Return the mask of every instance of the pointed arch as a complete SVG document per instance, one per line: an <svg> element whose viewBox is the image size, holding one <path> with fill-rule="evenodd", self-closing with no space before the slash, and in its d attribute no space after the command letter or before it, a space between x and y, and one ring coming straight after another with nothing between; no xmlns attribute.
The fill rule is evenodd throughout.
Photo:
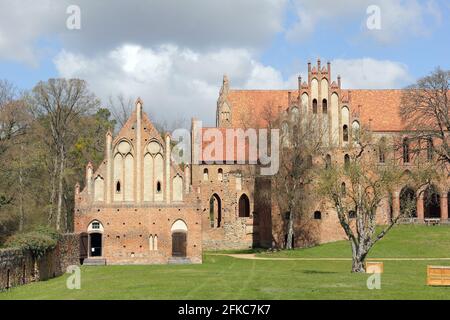
<svg viewBox="0 0 450 320"><path fill-rule="evenodd" d="M218 194L215 193L211 196L210 201L210 224L211 228L217 228L221 227L222 221L222 206L221 199Z"/></svg>
<svg viewBox="0 0 450 320"><path fill-rule="evenodd" d="M135 163L133 155L130 153L126 155L124 163L124 185L123 183L124 191L124 201L133 201L134 199L134 165Z"/></svg>
<svg viewBox="0 0 450 320"><path fill-rule="evenodd" d="M250 202L248 197L245 193L240 196L238 204L239 204L239 217L250 217Z"/></svg>
<svg viewBox="0 0 450 320"><path fill-rule="evenodd" d="M94 183L94 200L97 201L104 201L104 179L99 175L95 178Z"/></svg>
<svg viewBox="0 0 450 320"><path fill-rule="evenodd" d="M173 178L173 201L183 201L183 181L182 177L178 174Z"/></svg>
<svg viewBox="0 0 450 320"><path fill-rule="evenodd" d="M416 191L412 188L408 186L404 186L401 190L399 195L400 205L400 212L403 216L408 217L417 217L417 202Z"/></svg>

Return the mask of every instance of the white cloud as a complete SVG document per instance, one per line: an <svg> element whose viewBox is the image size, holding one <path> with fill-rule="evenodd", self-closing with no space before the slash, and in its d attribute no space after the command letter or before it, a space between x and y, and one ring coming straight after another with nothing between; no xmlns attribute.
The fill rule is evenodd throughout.
<svg viewBox="0 0 450 320"><path fill-rule="evenodd" d="M216 104L223 74L228 74L232 88L241 89L283 89L296 87L297 70L293 70L292 74L285 80L280 72L273 67L259 63L247 49L224 49L207 52L198 52L173 45L162 45L151 49L135 45L122 45L107 54L94 57L63 51L55 58L55 64L60 76L69 78L76 77L87 80L93 91L106 103L109 97L121 94L135 98L139 96L143 98L146 111L158 119L167 120L189 120L192 116L204 120L209 126L214 124ZM349 60L339 59L332 61L332 72L335 77L341 73L344 88L391 88L400 87L409 82L411 78L408 73L407 67L397 62L365 58Z"/></svg>
<svg viewBox="0 0 450 320"><path fill-rule="evenodd" d="M163 45L150 49L135 45L122 45L107 54L94 57L63 51L56 57L54 62L59 73L62 77L77 77L87 80L94 92L106 103L109 96L114 96L120 93L134 97L141 96L144 100L146 110L159 119L172 120L176 118L187 120L193 116L203 119L211 125L215 116L216 102L223 74L228 74L232 87L247 89L253 88L264 89L284 88L286 85L280 72L269 66L263 65L254 59L249 51L245 49L223 49L216 51L202 53L172 45Z"/></svg>
<svg viewBox="0 0 450 320"><path fill-rule="evenodd" d="M440 23L442 19L439 6L436 1L432 0L423 1L415 0L344 0L340 1L328 0L317 0L313 1L305 0L295 0L294 5L297 19L286 31L286 38L293 42L301 41L312 35L315 30L322 24L326 24L332 32L336 28L340 28L347 23L353 21L360 21L361 30L361 34L372 38L382 43L391 43L395 41L399 41L412 36L421 36L428 35ZM367 30L366 23L368 16L366 12L369 5L376 5L380 7L381 19L381 30Z"/></svg>
<svg viewBox="0 0 450 320"><path fill-rule="evenodd" d="M337 59L332 61L332 74L336 75L341 75L342 81L342 86L345 88L362 89L383 89L400 88L408 84L413 80L409 73L406 65L397 62L386 60L378 60L370 58L363 58L361 59Z"/></svg>
<svg viewBox="0 0 450 320"><path fill-rule="evenodd" d="M129 0L125 3L121 0L98 1L86 0L32 0L10 1L0 1L0 57L35 64L39 61L39 51L42 46L39 41L47 38L59 40L59 44L67 50L93 56L101 52L106 53L125 43L130 43L150 47L168 43L197 50L211 50L211 48L237 48L244 47L249 49L260 48L270 41L274 34L282 30L282 21L286 0L227 0L194 0L181 4L179 0ZM81 12L81 30L70 30L66 28L66 21L69 16L66 12L67 7L73 4L79 5Z"/></svg>

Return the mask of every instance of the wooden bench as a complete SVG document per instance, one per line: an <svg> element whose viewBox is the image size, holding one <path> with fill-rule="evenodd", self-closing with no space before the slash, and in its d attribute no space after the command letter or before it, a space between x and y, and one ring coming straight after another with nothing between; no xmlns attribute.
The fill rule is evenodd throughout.
<svg viewBox="0 0 450 320"><path fill-rule="evenodd" d="M366 273L383 273L384 271L384 266L383 262L367 261L366 262Z"/></svg>
<svg viewBox="0 0 450 320"><path fill-rule="evenodd" d="M427 266L427 285L432 286L450 286L450 266Z"/></svg>

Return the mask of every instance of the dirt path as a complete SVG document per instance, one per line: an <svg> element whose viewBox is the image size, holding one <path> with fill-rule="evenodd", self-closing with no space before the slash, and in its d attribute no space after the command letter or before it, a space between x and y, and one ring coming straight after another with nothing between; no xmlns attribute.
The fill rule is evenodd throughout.
<svg viewBox="0 0 450 320"><path fill-rule="evenodd" d="M239 259L258 260L266 260L277 261L275 260L284 261L351 261L351 258L298 258L276 257L259 257L254 254L240 254L212 253L208 253L208 255L212 255L227 256ZM450 258L446 258L442 257L443 258L369 258L366 260L379 261L450 261Z"/></svg>

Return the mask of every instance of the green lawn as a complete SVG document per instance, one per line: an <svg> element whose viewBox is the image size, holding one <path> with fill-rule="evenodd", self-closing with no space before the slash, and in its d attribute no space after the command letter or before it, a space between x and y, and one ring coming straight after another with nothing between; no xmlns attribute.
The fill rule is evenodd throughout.
<svg viewBox="0 0 450 320"><path fill-rule="evenodd" d="M369 255L370 258L412 258L416 257L431 258L450 257L450 226L400 225L394 228L381 240L377 243ZM320 257L347 258L351 257L350 243L346 241L337 241L337 242L321 245L311 248L304 249L288 250L272 253L261 253L257 256L266 257L293 257L304 258Z"/></svg>
<svg viewBox="0 0 450 320"><path fill-rule="evenodd" d="M118 266L90 267L82 267L82 290L66 290L66 276L14 288L8 292L0 293L0 299L450 299L450 288L426 286L426 264L450 265L450 261L385 261L385 273L381 276L381 290L369 290L366 286L367 274L350 274L351 261L294 261L248 260L205 254L203 265ZM385 239L379 243L372 256L377 257L450 257L450 227L401 226L397 228ZM313 248L293 251L285 253L260 254L265 257L291 256L300 257L349 257L349 246L342 241Z"/></svg>

